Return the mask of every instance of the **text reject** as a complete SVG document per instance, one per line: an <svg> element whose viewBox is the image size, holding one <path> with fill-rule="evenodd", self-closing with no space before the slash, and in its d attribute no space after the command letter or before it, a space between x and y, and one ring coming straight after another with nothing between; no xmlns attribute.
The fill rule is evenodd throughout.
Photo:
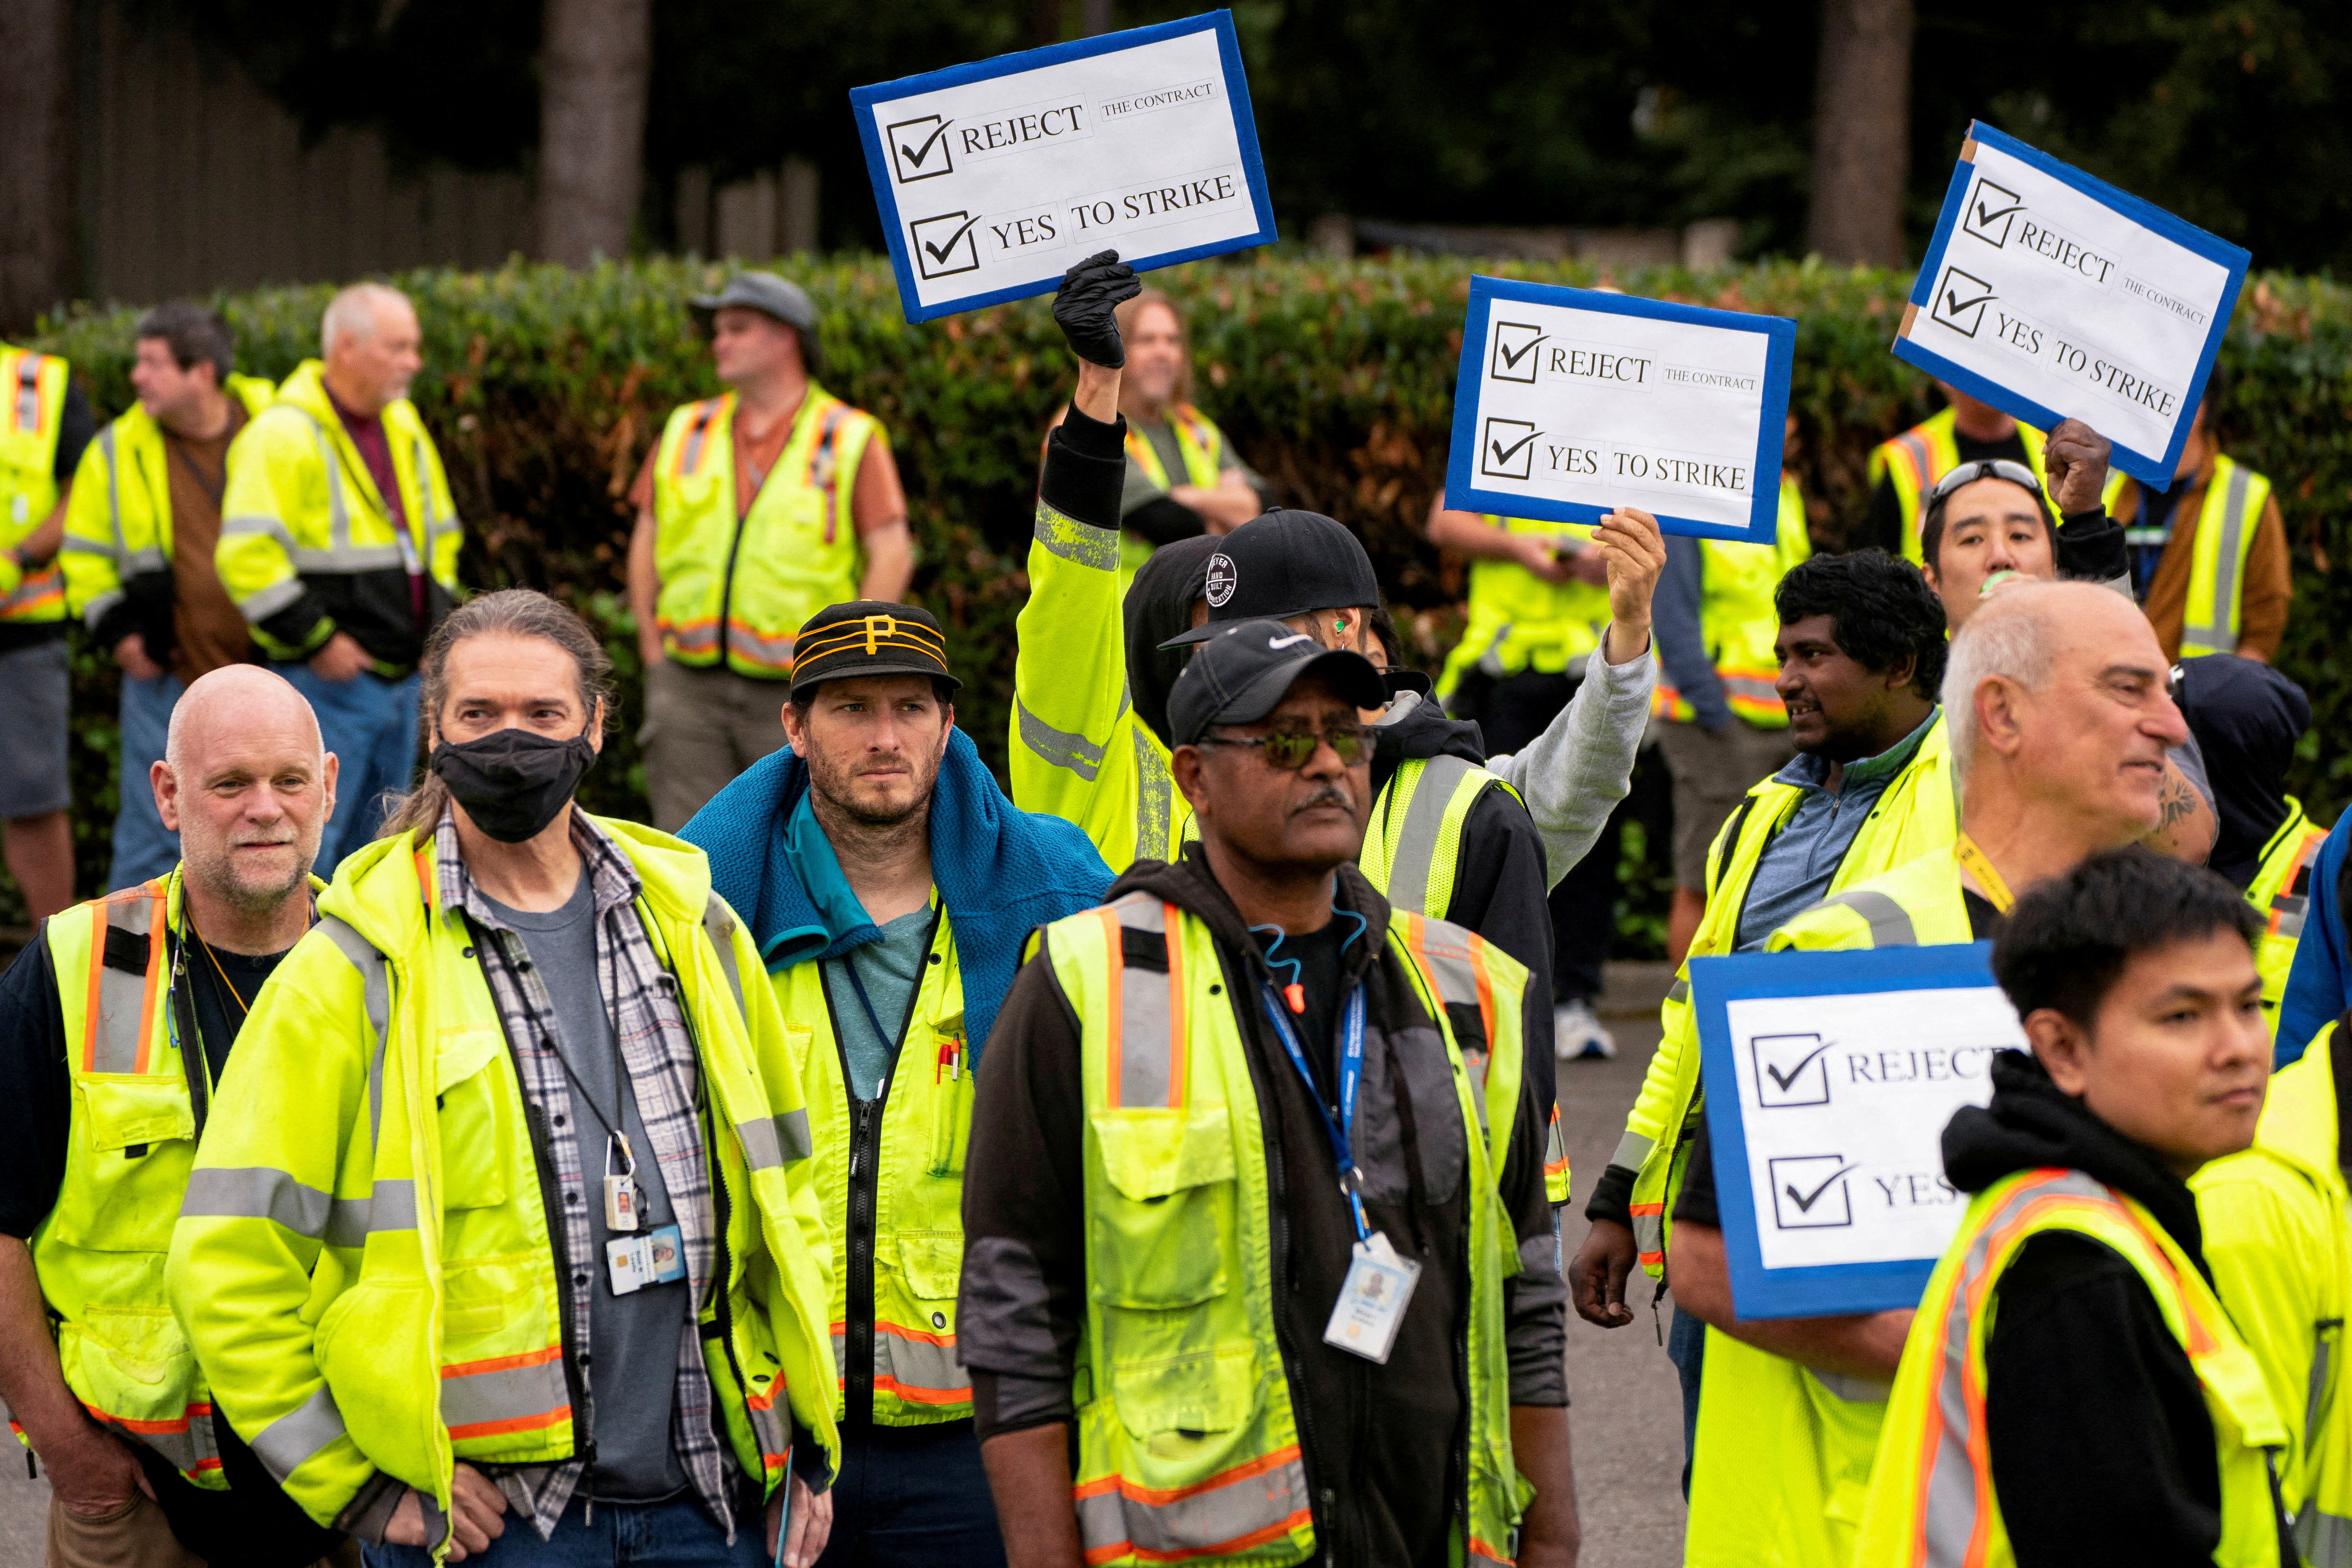
<svg viewBox="0 0 2352 1568"><path fill-rule="evenodd" d="M1795 326L1785 319L1702 309L1581 289L1474 277L1456 390L1454 437L1446 486L1448 506L1484 513L1587 524L1622 505L1650 511L1666 531L1773 542L1777 528L1780 457Z"/></svg>
<svg viewBox="0 0 2352 1568"><path fill-rule="evenodd" d="M1070 265L1108 248L1141 269L1272 242L1275 227L1231 16L1221 12L854 89L851 97L908 318L915 321L1052 290Z"/></svg>
<svg viewBox="0 0 2352 1568"><path fill-rule="evenodd" d="M1894 346L1895 355L2040 428L2078 417L2110 438L2115 467L2159 488L2168 488L2249 260L2248 253L1979 122L1972 128Z"/></svg>

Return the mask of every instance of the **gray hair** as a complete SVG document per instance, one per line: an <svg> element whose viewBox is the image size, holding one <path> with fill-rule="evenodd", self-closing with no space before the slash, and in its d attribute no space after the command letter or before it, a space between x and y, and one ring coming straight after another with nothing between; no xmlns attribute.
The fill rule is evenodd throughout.
<svg viewBox="0 0 2352 1568"><path fill-rule="evenodd" d="M2009 584L1976 612L1952 640L1940 691L1957 783L1964 790L1980 737L1975 697L1985 679L2005 678L2029 689L2040 689L2049 678L2054 652L2049 616L2036 613L2034 601L2058 585L2045 580L2030 580Z"/></svg>
<svg viewBox="0 0 2352 1568"><path fill-rule="evenodd" d="M372 338L377 330L377 311L383 306L393 301L414 308L403 291L377 282L362 282L343 288L331 299L321 318L320 350L322 357L331 353L336 339L347 335L362 342Z"/></svg>

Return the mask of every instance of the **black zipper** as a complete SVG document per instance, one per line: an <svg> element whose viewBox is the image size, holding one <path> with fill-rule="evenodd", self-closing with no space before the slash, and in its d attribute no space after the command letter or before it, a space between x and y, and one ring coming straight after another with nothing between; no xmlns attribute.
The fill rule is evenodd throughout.
<svg viewBox="0 0 2352 1568"><path fill-rule="evenodd" d="M716 668L728 668L731 595L737 560L748 520L747 512L737 519L726 562L719 612ZM735 503L731 489L726 500L730 507Z"/></svg>

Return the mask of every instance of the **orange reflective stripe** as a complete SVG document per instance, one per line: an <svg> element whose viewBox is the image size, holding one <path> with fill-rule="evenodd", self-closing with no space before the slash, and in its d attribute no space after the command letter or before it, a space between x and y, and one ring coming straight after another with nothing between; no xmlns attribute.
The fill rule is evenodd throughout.
<svg viewBox="0 0 2352 1568"><path fill-rule="evenodd" d="M2270 934L2280 934L2282 919L2291 911L2297 919L2297 929L2294 934L2299 937L2301 918L2307 907L2305 890L2299 885L2307 861L2314 849L2325 840L2325 835L2307 835L2292 858L2279 886L2281 890L2273 899L2268 913L2267 930Z"/></svg>
<svg viewBox="0 0 2352 1568"><path fill-rule="evenodd" d="M706 400L697 405L697 414L685 437L680 442L673 462L672 478L677 478L698 471L708 430L732 394L717 399Z"/></svg>

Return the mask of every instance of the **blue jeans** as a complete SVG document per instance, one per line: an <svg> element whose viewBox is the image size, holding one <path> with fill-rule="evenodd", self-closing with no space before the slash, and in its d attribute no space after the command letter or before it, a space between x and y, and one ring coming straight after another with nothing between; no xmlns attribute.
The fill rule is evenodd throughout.
<svg viewBox="0 0 2352 1568"><path fill-rule="evenodd" d="M1675 1306L1665 1348L1675 1367L1682 1392L1685 1458L1681 1479L1683 1493L1687 1503L1691 1482L1691 1457L1695 1451L1696 1427L1697 1424L1706 1325L1701 1321Z"/></svg>
<svg viewBox="0 0 2352 1568"><path fill-rule="evenodd" d="M542 1542L529 1521L510 1511L504 1516L504 1533L492 1542L488 1552L467 1560L484 1568L769 1568L763 1518L755 1512L738 1518L733 1544L689 1495L651 1504L588 1503L576 1496L565 1510L551 1538ZM430 1568L431 1553L425 1548L385 1545L363 1548L365 1568Z"/></svg>
<svg viewBox="0 0 2352 1568"><path fill-rule="evenodd" d="M844 1426L842 1471L833 1489L834 1516L831 1534L818 1568L1004 1568L1004 1551L973 1425L969 1419L940 1426L894 1427L865 1423Z"/></svg>
<svg viewBox="0 0 2352 1568"><path fill-rule="evenodd" d="M154 679L122 679L119 714L121 749L118 784L119 803L113 835L113 858L107 885L110 890L132 887L169 873L180 858L178 836L163 826L155 804L150 773L152 764L164 758L170 715L185 689L180 679L167 671Z"/></svg>
<svg viewBox="0 0 2352 1568"><path fill-rule="evenodd" d="M310 702L321 729L325 748L340 759L336 809L324 831L314 873L329 879L341 858L373 840L384 817L385 796L407 792L415 781L419 742L419 677L414 673L395 682L363 673L346 682L328 682L299 660L272 666Z"/></svg>

